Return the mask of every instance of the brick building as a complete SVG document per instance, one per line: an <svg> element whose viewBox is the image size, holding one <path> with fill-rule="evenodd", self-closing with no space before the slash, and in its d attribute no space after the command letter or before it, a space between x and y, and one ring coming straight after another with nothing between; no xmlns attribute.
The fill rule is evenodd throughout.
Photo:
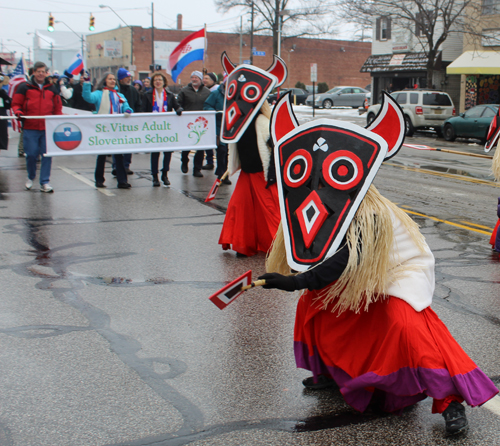
<svg viewBox="0 0 500 446"><path fill-rule="evenodd" d="M284 86L291 87L299 81L310 86L310 63L318 63L318 82L326 82L330 88L339 85L349 85L363 87L370 83L370 73L360 73L360 68L371 53L371 43L339 40L303 38L284 38L282 45L281 56L288 66L289 76ZM133 27L125 27L94 34L88 36L87 66L90 70L93 77L99 78L105 71L115 71L122 66L134 72L134 78L144 78L150 74L149 68L152 63L152 37L151 28ZM235 64L248 60L250 55L250 38L247 34L242 36L241 57L240 56L240 34L214 33L208 31L207 36L208 45L205 66L208 70L217 73L222 73L220 58L222 52L226 51ZM178 43L194 31L155 29L154 28L155 63L161 65L164 71L167 56ZM254 56L253 61L254 65L267 69L272 64L272 37L254 35L254 46L258 52L265 52L265 56ZM194 70L202 70L203 64L200 60L188 66L179 77L178 82L184 85L189 83L190 73Z"/></svg>

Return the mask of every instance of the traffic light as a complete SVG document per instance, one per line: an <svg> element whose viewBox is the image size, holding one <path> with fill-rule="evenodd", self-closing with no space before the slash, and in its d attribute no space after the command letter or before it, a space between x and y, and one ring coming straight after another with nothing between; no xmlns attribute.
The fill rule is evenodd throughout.
<svg viewBox="0 0 500 446"><path fill-rule="evenodd" d="M54 30L54 18L50 12L49 14L48 25L47 29L49 32L53 32Z"/></svg>
<svg viewBox="0 0 500 446"><path fill-rule="evenodd" d="M95 29L95 18L91 13L89 23L89 29L90 31L94 31Z"/></svg>

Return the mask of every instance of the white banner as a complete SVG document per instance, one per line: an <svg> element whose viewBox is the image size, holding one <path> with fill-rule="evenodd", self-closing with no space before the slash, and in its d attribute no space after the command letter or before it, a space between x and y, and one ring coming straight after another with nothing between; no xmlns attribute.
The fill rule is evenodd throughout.
<svg viewBox="0 0 500 446"><path fill-rule="evenodd" d="M45 117L47 156L136 153L141 152L159 152L189 150L202 150L216 148L215 111L195 111L185 112L179 117L174 112L164 113L135 113L127 117L123 114L105 115L62 115Z"/></svg>

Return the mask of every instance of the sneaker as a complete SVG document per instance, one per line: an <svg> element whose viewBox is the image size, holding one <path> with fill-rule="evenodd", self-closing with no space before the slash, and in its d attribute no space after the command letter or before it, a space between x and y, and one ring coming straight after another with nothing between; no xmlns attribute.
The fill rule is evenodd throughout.
<svg viewBox="0 0 500 446"><path fill-rule="evenodd" d="M182 162L181 169L182 173L187 173L188 171L188 162Z"/></svg>
<svg viewBox="0 0 500 446"><path fill-rule="evenodd" d="M196 170L194 171L193 172L193 176L196 177L200 178L204 176L203 175L201 172L202 171Z"/></svg>
<svg viewBox="0 0 500 446"><path fill-rule="evenodd" d="M47 183L42 185L41 184L40 191L42 192L49 193L53 193L54 191L53 187L51 185Z"/></svg>
<svg viewBox="0 0 500 446"><path fill-rule="evenodd" d="M96 187L99 188L105 188L107 187L104 183L98 182L96 182Z"/></svg>
<svg viewBox="0 0 500 446"><path fill-rule="evenodd" d="M214 164L207 164L201 167L202 170L213 170L214 168Z"/></svg>
<svg viewBox="0 0 500 446"><path fill-rule="evenodd" d="M25 188L28 190L30 190L31 189L33 185L33 181L28 178L28 179L25 184Z"/></svg>
<svg viewBox="0 0 500 446"><path fill-rule="evenodd" d="M446 430L446 435L454 435L468 431L468 422L465 413L465 407L457 401L452 401L447 408L442 414L445 420Z"/></svg>
<svg viewBox="0 0 500 446"><path fill-rule="evenodd" d="M220 182L223 184L226 185L230 185L233 183L227 178L226 178Z"/></svg>
<svg viewBox="0 0 500 446"><path fill-rule="evenodd" d="M155 175L152 175L153 187L160 187L160 183L158 179L158 175L157 174L153 174Z"/></svg>
<svg viewBox="0 0 500 446"><path fill-rule="evenodd" d="M126 168L125 170L128 176L129 175L133 175L134 173L130 168Z"/></svg>
<svg viewBox="0 0 500 446"><path fill-rule="evenodd" d="M132 187L131 184L127 183L118 183L117 187L121 189L128 189Z"/></svg>

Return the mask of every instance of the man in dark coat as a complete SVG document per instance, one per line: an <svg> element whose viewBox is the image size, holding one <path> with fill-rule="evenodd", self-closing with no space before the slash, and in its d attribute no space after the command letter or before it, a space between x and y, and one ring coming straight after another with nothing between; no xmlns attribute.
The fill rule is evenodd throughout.
<svg viewBox="0 0 500 446"><path fill-rule="evenodd" d="M134 112L140 112L142 105L141 97L139 93L136 88L132 85L131 80L132 80L130 72L124 68L120 68L117 73L119 92L123 94L127 100L128 103ZM132 174L134 173L130 170L130 166L132 158L132 153L123 154L125 167L128 175Z"/></svg>
<svg viewBox="0 0 500 446"><path fill-rule="evenodd" d="M177 100L180 106L186 111L198 111L203 110L204 103L210 94L210 90L202 84L203 74L199 71L194 71L191 75L191 83L182 89L179 93ZM198 177L203 177L201 171L204 155L204 150L197 150L194 159L193 176ZM183 173L188 173L189 151L183 151L181 159L182 163L181 169Z"/></svg>
<svg viewBox="0 0 500 446"><path fill-rule="evenodd" d="M85 73L83 69L80 74L80 78L78 83L73 83L73 95L71 99L71 107L76 109L90 111L94 111L95 109L94 105L84 100L82 95L84 78L85 78Z"/></svg>

